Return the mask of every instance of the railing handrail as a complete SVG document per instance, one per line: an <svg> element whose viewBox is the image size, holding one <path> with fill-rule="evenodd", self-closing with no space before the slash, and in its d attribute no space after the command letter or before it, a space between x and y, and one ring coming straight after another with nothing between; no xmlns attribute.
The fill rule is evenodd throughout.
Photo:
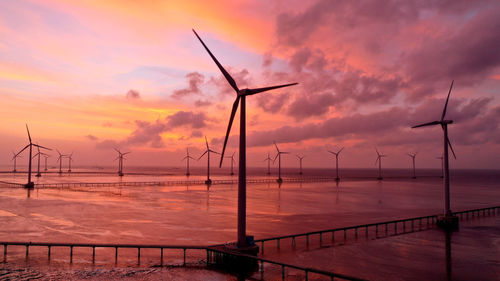
<svg viewBox="0 0 500 281"><path fill-rule="evenodd" d="M0 241L0 245L28 246L33 246L70 247L84 247L107 248L153 248L176 249L198 249L203 250L208 248L208 246L190 245L173 245L151 244L124 244L102 243L71 243L49 242L31 242L9 241Z"/></svg>

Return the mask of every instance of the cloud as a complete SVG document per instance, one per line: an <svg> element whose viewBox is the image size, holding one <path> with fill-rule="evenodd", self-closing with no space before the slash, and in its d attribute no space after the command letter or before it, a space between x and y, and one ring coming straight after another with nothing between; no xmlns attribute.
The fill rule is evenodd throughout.
<svg viewBox="0 0 500 281"><path fill-rule="evenodd" d="M202 83L203 85L204 80L204 76L201 74L197 72L191 72L186 75L186 79L188 80L188 87L183 89L177 90L174 91L172 95L173 98L178 99L182 98L186 96L193 95L193 94L197 95L201 94L201 90L200 87Z"/></svg>
<svg viewBox="0 0 500 281"><path fill-rule="evenodd" d="M97 148L95 149L102 149L104 150L116 148L120 146L120 143L114 140L104 140L96 143L95 147Z"/></svg>
<svg viewBox="0 0 500 281"><path fill-rule="evenodd" d="M192 128L197 129L205 127L207 118L206 114L203 112L198 113L182 111L176 113L167 117L166 127L170 129L175 128L181 126L188 126Z"/></svg>
<svg viewBox="0 0 500 281"><path fill-rule="evenodd" d="M140 95L139 91L132 89L130 90L126 93L126 98L129 99L140 99Z"/></svg>
<svg viewBox="0 0 500 281"><path fill-rule="evenodd" d="M162 138L160 134L166 130L166 126L164 122L157 120L154 122L141 121L137 120L135 122L136 128L126 140L127 143L132 144L148 144L152 147L157 148L163 147L164 145Z"/></svg>
<svg viewBox="0 0 500 281"><path fill-rule="evenodd" d="M212 105L212 102L211 102L207 100L196 100L194 105L197 107L203 107Z"/></svg>

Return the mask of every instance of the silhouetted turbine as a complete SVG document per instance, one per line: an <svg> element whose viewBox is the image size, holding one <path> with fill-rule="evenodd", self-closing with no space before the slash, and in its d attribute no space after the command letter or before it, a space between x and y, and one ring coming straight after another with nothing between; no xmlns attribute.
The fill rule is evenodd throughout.
<svg viewBox="0 0 500 281"><path fill-rule="evenodd" d="M17 158L21 158L21 156L12 151L13 156L11 160L11 161L15 162L12 164L14 164L13 173L16 173L17 171L16 166L17 168Z"/></svg>
<svg viewBox="0 0 500 281"><path fill-rule="evenodd" d="M44 157L44 171L47 171L47 159L51 156L46 154L45 154L43 155Z"/></svg>
<svg viewBox="0 0 500 281"><path fill-rule="evenodd" d="M214 153L219 154L221 153L214 151L209 148L208 141L206 137L205 135L206 147L206 148L205 152L197 159L200 160L206 153L207 155L207 179L204 184L211 185L212 182L210 178L210 153Z"/></svg>
<svg viewBox="0 0 500 281"><path fill-rule="evenodd" d="M190 159L191 159L195 160L196 159L190 156L188 148L186 148L186 156L181 160L185 160L187 161L186 176L189 176L190 174L190 164L189 166Z"/></svg>
<svg viewBox="0 0 500 281"><path fill-rule="evenodd" d="M281 155L284 154L289 154L289 152L284 152L280 151L276 143L277 142L274 142L275 148L276 146L277 153L273 161L274 163L278 157L278 165L279 163L278 172L278 177L277 181L278 183L282 183L283 181L281 177Z"/></svg>
<svg viewBox="0 0 500 281"><path fill-rule="evenodd" d="M65 155L60 152L56 149L56 150L59 155L57 161L58 163L59 161L59 174L62 174L62 159L68 155Z"/></svg>
<svg viewBox="0 0 500 281"><path fill-rule="evenodd" d="M340 180L339 175L339 169L338 160L340 152L345 148L343 146L338 152L328 151L330 153L334 155L335 155L336 161L336 176L335 180L338 181Z"/></svg>
<svg viewBox="0 0 500 281"><path fill-rule="evenodd" d="M383 155L378 152L377 148L375 148L377 155L376 162L375 160L375 165L376 165L378 161L379 167L379 174L377 179L380 180L384 179L382 177L381 159L382 157L386 157L386 155Z"/></svg>
<svg viewBox="0 0 500 281"><path fill-rule="evenodd" d="M274 89L295 85L296 83L261 88L249 89L239 89L235 81L219 62L198 35L193 28L193 31L205 49L211 57L230 85L236 91L236 100L234 101L232 109L221 156L220 167L221 167L228 138L234 117L239 104L241 101L240 116L240 131L239 154L239 168L238 191L238 247L243 247L247 246L246 241L246 120L246 96L252 95Z"/></svg>
<svg viewBox="0 0 500 281"><path fill-rule="evenodd" d="M41 156L48 156L48 154L46 154L40 151L40 149L37 145L37 152L33 157L33 158L38 157L37 172L36 177L41 177L40 168L40 160ZM47 159L46 157L45 159Z"/></svg>
<svg viewBox="0 0 500 281"><path fill-rule="evenodd" d="M31 180L31 174L32 166L31 168L32 158L32 148L33 146L44 149L50 150L52 149L41 146L37 144L33 144L27 124L26 123L27 135L28 133L29 144L25 146L22 150L21 150L16 154L18 155L24 151L25 149L29 147L29 155L28 160L29 158L28 171L28 183L24 186L27 188L34 188L34 184Z"/></svg>
<svg viewBox="0 0 500 281"><path fill-rule="evenodd" d="M123 160L127 158L123 158L125 157L123 156L132 152L128 152L122 153L119 149L115 148L113 149L117 152L118 152L119 155L116 159L115 157L115 161L118 160L119 160L118 170L118 174L121 178L124 174L123 173Z"/></svg>
<svg viewBox="0 0 500 281"><path fill-rule="evenodd" d="M305 157L306 156L302 156L296 155L296 156L299 160L300 169L299 170L299 174L301 175L303 174L302 169L302 161Z"/></svg>
<svg viewBox="0 0 500 281"><path fill-rule="evenodd" d="M413 177L411 178L416 179L416 167L415 163L416 159L415 161L416 155L419 153L417 152L413 154L408 153L407 155L412 158L413 168Z"/></svg>
<svg viewBox="0 0 500 281"><path fill-rule="evenodd" d="M229 156L225 158L230 158L231 160L231 171L230 175L234 175L233 164L235 163L234 156L235 152L232 152L234 153L230 156Z"/></svg>
<svg viewBox="0 0 500 281"><path fill-rule="evenodd" d="M450 141L448 137L448 130L447 128L448 124L452 124L454 120L446 120L444 119L446 115L447 107L454 81L452 81L449 91L440 120L422 124L411 127L414 128L422 127L426 126L441 125L443 132L443 151L444 169L443 167L444 175L444 182L443 182L445 194L445 199L444 214L447 218L451 216L450 204L449 183L449 167L448 146L451 150L455 159L456 157Z"/></svg>
<svg viewBox="0 0 500 281"><path fill-rule="evenodd" d="M262 161L267 161L268 163L267 175L270 175L271 174L270 169L270 162L274 159L270 158L270 155L268 151L267 156L267 158Z"/></svg>
<svg viewBox="0 0 500 281"><path fill-rule="evenodd" d="M71 173L71 167L72 159L73 151L71 154L67 156L68 160L68 166L69 164L68 169L68 173Z"/></svg>

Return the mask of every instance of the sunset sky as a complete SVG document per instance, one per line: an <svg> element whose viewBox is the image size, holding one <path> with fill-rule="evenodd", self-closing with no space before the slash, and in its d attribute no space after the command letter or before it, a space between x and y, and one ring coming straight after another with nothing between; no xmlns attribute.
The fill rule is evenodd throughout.
<svg viewBox="0 0 500 281"><path fill-rule="evenodd" d="M50 0L42 1L2 0L0 8L0 165L11 165L12 151L19 151L28 142L24 125L28 123L34 141L65 153L74 152L74 165L115 165L113 146L132 151L127 160L128 164L180 166L187 146L196 158L203 151L205 134L215 150L220 151L235 94L192 32L193 27L242 89L296 82L300 85L247 97L248 166L263 166L268 151L275 156L273 141L279 142L281 150L293 152L283 159L285 167L298 166L295 154L305 155L304 167L333 167L335 159L325 152L345 147L340 160L344 167L374 167L376 147L387 156L383 166L408 168L411 160L406 154L418 151L417 162L418 167L438 168L442 148L442 131L439 126L409 129L414 125L439 119L451 81L455 80L447 116L456 122L449 126L449 135L457 156L450 168L485 168L500 169L500 100L500 1L490 1L289 1L188 1L184 0L154 1L76 1ZM227 154L237 153L239 113L232 128Z"/></svg>

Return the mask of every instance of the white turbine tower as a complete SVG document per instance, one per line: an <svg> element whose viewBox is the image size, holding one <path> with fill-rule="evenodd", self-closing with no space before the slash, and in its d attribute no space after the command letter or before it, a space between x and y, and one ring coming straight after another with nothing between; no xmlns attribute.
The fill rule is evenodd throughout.
<svg viewBox="0 0 500 281"><path fill-rule="evenodd" d="M413 175L412 178L415 179L416 179L416 155L419 153L417 152L412 154L410 153L407 154L407 155L412 158Z"/></svg>
<svg viewBox="0 0 500 281"><path fill-rule="evenodd" d="M336 176L335 180L338 181L340 181L339 174L339 165L338 161L340 152L345 148L343 146L339 151L335 152L331 151L327 151L330 153L334 155L335 155L336 161Z"/></svg>
<svg viewBox="0 0 500 281"><path fill-rule="evenodd" d="M197 159L200 160L206 153L207 155L207 179L205 182L206 185L211 185L212 181L210 178L210 153L214 153L219 154L221 153L214 151L210 149L207 139L205 135L206 147L206 148L205 152Z"/></svg>
<svg viewBox="0 0 500 281"><path fill-rule="evenodd" d="M278 170L278 177L277 181L278 183L282 183L283 181L281 177L281 155L284 154L289 154L289 152L284 152L280 151L276 143L277 142L274 142L275 148L276 146L277 153L273 161L273 162L277 160L275 159L278 158L278 165L279 163Z"/></svg>
<svg viewBox="0 0 500 281"><path fill-rule="evenodd" d="M196 159L190 156L188 148L186 148L186 156L181 160L186 160L187 164L186 171L186 176L189 177L190 175L190 159L191 159L195 160Z"/></svg>
<svg viewBox="0 0 500 281"><path fill-rule="evenodd" d="M270 169L270 165L271 161L273 161L272 157L271 159L270 156L269 151L267 154L267 158L262 161L266 161L268 162L267 175L270 175L271 174Z"/></svg>
<svg viewBox="0 0 500 281"><path fill-rule="evenodd" d="M376 162L375 160L375 165L376 165L378 161L379 167L378 180L382 180L383 179L382 174L382 170L381 165L382 167L381 161L382 163L382 157L386 157L386 155L384 155L380 154L378 150L376 149L378 148L375 148L377 155Z"/></svg>
<svg viewBox="0 0 500 281"><path fill-rule="evenodd" d="M299 163L299 174L302 175L303 173L302 168L302 164L303 160L305 157L306 156L302 156L296 155L297 159L298 157Z"/></svg>
<svg viewBox="0 0 500 281"><path fill-rule="evenodd" d="M32 162L32 150L33 146L44 149L50 150L52 149L41 146L37 144L33 144L27 124L26 125L26 126L29 142L22 150L17 153L17 155L18 155L24 151L25 149L29 148L29 154L28 161L29 159L28 170L28 182L29 183L25 184L25 188L31 189L34 188L34 184L31 180Z"/></svg>

